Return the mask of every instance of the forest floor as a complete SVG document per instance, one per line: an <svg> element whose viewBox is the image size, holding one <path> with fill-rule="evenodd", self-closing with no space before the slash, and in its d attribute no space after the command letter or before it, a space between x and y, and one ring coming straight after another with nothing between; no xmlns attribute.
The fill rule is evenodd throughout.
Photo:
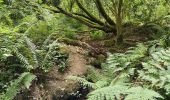
<svg viewBox="0 0 170 100"><path fill-rule="evenodd" d="M88 34L78 34L79 39L72 43L68 43L62 42L61 51L68 54L69 55L68 60L68 66L67 70L63 73L59 72L57 66L53 67L43 78L42 76L43 85L42 83L40 84L36 82L31 88L29 92L30 93L29 97L27 96L28 97L23 96L26 94L19 95L16 99L17 100L64 100L83 100L85 99L85 95L88 93L88 89L85 89L81 87L79 83L68 79L68 76L85 76L87 73L88 67L86 66L90 65L93 66L97 68L101 68L101 63L104 63L107 56L107 52L124 52L129 48L127 47L133 46L137 43L140 42L144 42L148 40L147 36L145 35L139 35L139 34L131 36L126 36L125 40L127 44L120 47L116 47L112 44L112 40L105 39L101 40L94 40L90 38ZM78 94L83 94L81 95Z"/></svg>
<svg viewBox="0 0 170 100"><path fill-rule="evenodd" d="M111 37L111 39L95 40L91 39L87 34L84 34L85 36L82 35L82 37L80 41L85 42L91 46L92 47L99 51L104 52L102 53L111 52L113 53L118 52L125 52L129 47L134 46L138 43L144 42L148 40L148 36L145 34L136 34L130 35L125 37L124 42L125 44L119 47L117 47L114 45L114 41Z"/></svg>
<svg viewBox="0 0 170 100"><path fill-rule="evenodd" d="M68 61L68 66L67 70L63 73L58 72L58 71L57 67L53 67L53 68L48 74L48 76L52 77L54 79L47 79L45 86L46 88L47 94L45 96L49 95L47 96L48 100L52 100L50 99L53 98L53 100L60 100L58 99L64 100L70 98L74 99L72 98L77 95L75 92L75 91L79 91L80 87L78 83L74 81L68 80L68 76L82 76L86 74L87 70L87 62L85 57L86 53L86 52L83 48L75 46L73 46L63 45L62 48L63 51L61 51L69 54Z"/></svg>
<svg viewBox="0 0 170 100"><path fill-rule="evenodd" d="M44 84L40 84L36 82L33 86L32 84L30 91L27 92L29 92L29 96L25 96L25 94L20 94L17 98L16 96L16 100L41 100L43 97L43 100L76 100L79 91L83 91L78 83L78 82L73 81L68 79L69 76L82 76L86 74L87 70L87 60L85 55L87 55L87 51L82 48L77 46L73 46L69 45L61 44L62 46L61 45L62 52L69 54L68 61L67 59L68 68L62 73L58 71L58 67L56 66L53 67L47 74L42 77L41 77Z"/></svg>

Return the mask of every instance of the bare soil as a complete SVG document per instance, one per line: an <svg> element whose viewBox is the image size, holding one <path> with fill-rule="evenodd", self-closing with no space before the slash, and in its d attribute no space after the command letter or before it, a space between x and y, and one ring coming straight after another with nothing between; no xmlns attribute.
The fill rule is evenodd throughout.
<svg viewBox="0 0 170 100"><path fill-rule="evenodd" d="M64 52L69 54L68 61L68 66L67 70L63 73L59 72L57 66L53 67L44 77L41 77L44 82L42 83L44 84L38 84L38 82L35 82L31 87L30 91L30 95L26 97L26 94L24 97L24 94L20 94L17 98L16 96L16 100L75 100L76 96L76 95L80 94L78 92L82 89L79 83L75 81L71 80L70 80L66 77L71 76L82 76L86 74L87 70L87 63L86 56L85 56L87 53L83 48L75 46L63 45L62 46L62 52Z"/></svg>

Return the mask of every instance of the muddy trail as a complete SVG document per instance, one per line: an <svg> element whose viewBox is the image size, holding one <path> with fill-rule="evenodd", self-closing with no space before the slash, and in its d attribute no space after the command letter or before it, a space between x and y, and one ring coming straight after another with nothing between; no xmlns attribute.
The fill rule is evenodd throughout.
<svg viewBox="0 0 170 100"><path fill-rule="evenodd" d="M40 83L36 81L34 82L29 91L25 92L25 91L17 96L15 99L16 100L82 100L86 99L82 96L79 95L85 95L89 92L85 89L83 89L78 82L68 79L68 76L83 76L87 73L87 69L88 61L86 55L87 55L87 51L80 47L76 46L67 45L63 45L61 46L62 52L69 54L67 55L69 55L67 63L68 65L68 67L64 73L58 71L58 67L56 66L51 69L48 73L39 79L37 80L39 81L43 81ZM83 93L80 93L81 92Z"/></svg>
<svg viewBox="0 0 170 100"><path fill-rule="evenodd" d="M89 90L80 85L77 81L75 81L68 79L68 76L77 76L82 77L87 75L88 73L88 67L89 65L94 67L100 70L101 66L101 63L105 62L105 61L107 57L107 52L125 52L129 46L131 46L135 45L138 41L140 42L147 41L146 36L142 36L132 37L130 36L125 40L130 42L131 43L122 47L116 47L109 43L113 43L113 41L108 39L104 40L92 40L88 35L84 34L83 35L79 35L79 39L75 40L65 39L60 40L61 46L61 52L68 54L68 58L67 63L68 66L64 72L60 72L58 66L54 66L49 72L44 75L44 74L38 78L40 79L34 81L33 84L30 89L19 94L15 99L16 100L86 100L86 97L89 92Z"/></svg>

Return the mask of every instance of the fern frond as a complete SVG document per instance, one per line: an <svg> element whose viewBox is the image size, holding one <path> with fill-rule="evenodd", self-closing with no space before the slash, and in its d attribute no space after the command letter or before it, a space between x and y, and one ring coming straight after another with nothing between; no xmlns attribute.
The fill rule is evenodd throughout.
<svg viewBox="0 0 170 100"><path fill-rule="evenodd" d="M94 88L97 89L105 87L109 85L110 83L109 84L108 80L99 80L101 81L96 81L98 82L94 83Z"/></svg>
<svg viewBox="0 0 170 100"><path fill-rule="evenodd" d="M106 65L108 69L108 70L112 70L114 72L123 70L133 63L137 61L143 57L147 54L147 46L145 46L142 44L138 44L137 47L133 47L128 50L125 54L118 53L114 54L110 54L107 60L107 65Z"/></svg>
<svg viewBox="0 0 170 100"><path fill-rule="evenodd" d="M20 53L16 47L14 47L13 50L14 54L17 56L20 61L24 66L25 68L29 70L33 69L33 67L29 62L27 58Z"/></svg>
<svg viewBox="0 0 170 100"><path fill-rule="evenodd" d="M67 79L69 79L77 81L80 83L82 84L80 85L83 85L85 87L95 88L95 87L94 83L92 83L88 81L84 78L79 77L75 76L68 76Z"/></svg>
<svg viewBox="0 0 170 100"><path fill-rule="evenodd" d="M122 100L120 97L122 93L123 95L123 100L154 100L163 99L163 98L160 94L155 91L158 89L163 89L167 91L163 93L168 93L162 95L168 95L170 90L169 86L170 82L170 53L170 48L165 48L147 45L147 46L140 44L138 46L134 48L130 48L126 53L120 53L110 54L109 58L107 60L106 64L104 64L103 68L104 68L103 72L107 73L108 80L113 80L108 82L110 82L110 86L101 88L103 87L102 86L93 91L88 95L88 99L91 100L117 100L121 99ZM124 85L126 90L120 91L117 92L114 87L118 85L124 87ZM154 48L154 50L150 51L151 48ZM129 85L132 88L128 88ZM144 87L139 87L142 85ZM133 87L136 86L138 87Z"/></svg>
<svg viewBox="0 0 170 100"><path fill-rule="evenodd" d="M44 58L41 63L42 69L43 67L45 71L49 69L48 68L54 65L51 60L51 62L48 61L52 59L53 55L54 54L52 54L55 47L58 47L57 39L55 42L54 40L52 44L49 44L47 53L45 54Z"/></svg>
<svg viewBox="0 0 170 100"><path fill-rule="evenodd" d="M126 54L130 54L128 53L133 54L145 55L147 51L147 47L144 45L140 43L139 44L138 43L136 47L133 47L129 48L129 49L126 53Z"/></svg>
<svg viewBox="0 0 170 100"><path fill-rule="evenodd" d="M3 96L4 100L13 100L13 99L21 89L26 88L28 89L31 84L31 83L35 78L36 76L30 73L26 72L22 74L21 75L21 76L13 82L12 82L10 87L8 87L6 92Z"/></svg>
<svg viewBox="0 0 170 100"><path fill-rule="evenodd" d="M88 95L88 100L121 100L121 98L125 98L125 100L157 100L158 98L161 99L159 98L163 99L163 97L158 93L152 90L150 90L146 88L139 87L135 87L129 88L128 86L120 85L116 85L114 86L110 86L98 89L92 92Z"/></svg>
<svg viewBox="0 0 170 100"><path fill-rule="evenodd" d="M102 73L97 69L91 66L88 66L87 74L86 79L91 80L93 81L91 82L96 82L102 80L106 78L107 77L102 74L104 73Z"/></svg>
<svg viewBox="0 0 170 100"><path fill-rule="evenodd" d="M159 98L163 99L163 97L158 93L152 90L146 89L148 88L137 87L133 87L127 90L128 94L125 98L125 100L157 100L158 98L161 99Z"/></svg>
<svg viewBox="0 0 170 100"><path fill-rule="evenodd" d="M159 49L158 51L154 52L153 51L150 55L152 56L147 60L149 61L143 62L142 63L143 68L144 66L144 70L140 71L139 72L139 78L143 79L144 80L148 81L152 83L152 86L156 85L157 86L161 87L168 82L170 82L167 80L169 80L168 76L170 75L169 71L169 67L168 66L170 65L169 61L170 63L170 52L169 48L167 49Z"/></svg>
<svg viewBox="0 0 170 100"><path fill-rule="evenodd" d="M39 66L37 55L36 48L35 44L31 41L31 39L26 36L23 36L24 39L26 43L32 54L34 62L36 63L33 65L35 68Z"/></svg>
<svg viewBox="0 0 170 100"><path fill-rule="evenodd" d="M170 83L169 83L165 85L164 88L166 90L166 94L169 95L170 93Z"/></svg>
<svg viewBox="0 0 170 100"><path fill-rule="evenodd" d="M9 56L12 56L11 50L10 50L7 48L0 48L0 61L6 60Z"/></svg>
<svg viewBox="0 0 170 100"><path fill-rule="evenodd" d="M47 37L43 43L42 47L44 47L48 45L50 42L51 44L52 38L54 35L58 35L56 34L58 33L53 33L51 34Z"/></svg>
<svg viewBox="0 0 170 100"><path fill-rule="evenodd" d="M125 92L128 88L127 86L117 85L113 86L104 87L96 90L95 90L88 95L88 99L86 100L117 100L121 98L121 94Z"/></svg>

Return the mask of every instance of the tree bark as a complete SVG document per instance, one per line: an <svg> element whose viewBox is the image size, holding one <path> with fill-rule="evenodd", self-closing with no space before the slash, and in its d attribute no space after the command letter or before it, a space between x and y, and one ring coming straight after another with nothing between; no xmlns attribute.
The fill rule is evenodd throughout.
<svg viewBox="0 0 170 100"><path fill-rule="evenodd" d="M100 14L102 15L109 24L115 26L115 23L114 22L106 12L100 0L94 0L96 1L96 5Z"/></svg>
<svg viewBox="0 0 170 100"><path fill-rule="evenodd" d="M118 9L116 16L116 26L117 32L116 41L116 45L119 45L123 43L123 38L122 27L123 13L122 8L123 10L123 0L119 0L118 6L117 10ZM115 10L116 10L116 9L115 8Z"/></svg>

